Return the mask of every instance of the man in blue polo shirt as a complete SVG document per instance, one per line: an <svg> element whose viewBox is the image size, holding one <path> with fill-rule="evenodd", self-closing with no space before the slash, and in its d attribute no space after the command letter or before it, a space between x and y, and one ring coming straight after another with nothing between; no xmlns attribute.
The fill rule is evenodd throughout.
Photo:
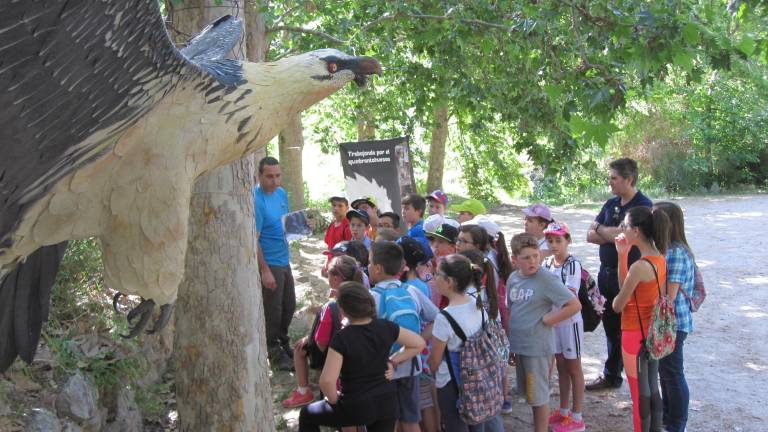
<svg viewBox="0 0 768 432"><path fill-rule="evenodd" d="M598 284L601 294L606 297L606 307L602 319L607 341L608 358L605 363L603 375L585 386L587 390L595 390L620 387L622 383L621 373L623 368L621 345L621 314L614 312L610 306L619 291L618 266L618 256L614 242L617 235L621 232L619 226L630 208L643 206L652 207L652 201L636 188L638 176L637 162L629 158L621 158L609 163L609 186L614 197L606 202L588 230L587 241L599 245L600 269L598 276ZM639 250L633 246L629 256L629 266L640 257Z"/></svg>
<svg viewBox="0 0 768 432"><path fill-rule="evenodd" d="M289 212L287 193L281 186L281 169L277 160L272 157L265 157L259 162L258 171L259 184L254 190L256 229L259 234L258 260L261 277L268 355L272 367L281 370L293 370L293 355L288 334L288 328L292 320L296 305L294 282L289 261L289 250L282 222L282 216Z"/></svg>

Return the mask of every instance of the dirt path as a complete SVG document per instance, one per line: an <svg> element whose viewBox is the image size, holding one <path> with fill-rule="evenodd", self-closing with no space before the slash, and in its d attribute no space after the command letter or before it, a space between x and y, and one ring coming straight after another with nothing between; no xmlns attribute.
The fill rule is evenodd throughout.
<svg viewBox="0 0 768 432"><path fill-rule="evenodd" d="M688 198L675 201L685 209L688 237L704 275L709 294L701 310L694 315L694 331L686 341L685 352L686 372L691 393L688 431L764 431L768 422L768 413L765 408L766 397L759 388L768 384L768 287L768 268L764 254L768 247L768 236L761 231L768 219L768 194L718 197ZM631 431L631 403L627 384L618 390L587 393L584 413L589 432ZM328 286L319 278L322 242L305 241L296 257L297 294L305 307L321 298ZM553 209L554 217L568 222L574 234L573 252L595 276L598 268L597 247L584 242L586 230L596 214L599 206L566 206ZM590 381L601 372L605 355L605 340L601 326L597 331L586 335L583 363L586 381ZM508 239L515 233L522 231L522 214L519 207L503 206L494 211L493 217L501 224ZM505 417L506 430L531 431L531 412L524 402L517 400L513 414ZM276 407L292 384L292 376L278 373L274 378ZM297 410L281 412L284 426L294 430ZM306 324L300 319L292 332L298 335L306 331ZM551 406L558 405L557 386L553 378Z"/></svg>

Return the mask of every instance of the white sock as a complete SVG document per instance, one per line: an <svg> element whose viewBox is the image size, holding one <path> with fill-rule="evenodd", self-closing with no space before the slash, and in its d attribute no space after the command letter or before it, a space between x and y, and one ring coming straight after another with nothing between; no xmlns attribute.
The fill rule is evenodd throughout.
<svg viewBox="0 0 768 432"><path fill-rule="evenodd" d="M297 389L298 393L302 395L306 394L310 389L309 387L305 387L299 386Z"/></svg>
<svg viewBox="0 0 768 432"><path fill-rule="evenodd" d="M569 415L569 410L567 409L560 408L559 411L560 411L560 415L565 417Z"/></svg>
<svg viewBox="0 0 768 432"><path fill-rule="evenodd" d="M576 421L582 421L582 413L580 413L572 412L571 417Z"/></svg>

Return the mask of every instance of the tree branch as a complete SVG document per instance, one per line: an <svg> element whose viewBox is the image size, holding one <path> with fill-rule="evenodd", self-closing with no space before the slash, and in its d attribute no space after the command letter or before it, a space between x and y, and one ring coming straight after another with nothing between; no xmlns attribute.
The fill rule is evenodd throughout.
<svg viewBox="0 0 768 432"><path fill-rule="evenodd" d="M468 25L488 28L510 32L514 31L514 27L475 19L458 18L444 15L430 15L403 13L399 12L391 15L386 14L364 25L357 33L364 32L386 21L392 21L400 19L408 19L442 21L453 21ZM284 25L278 25L266 29L266 33L273 33L281 31L309 34L320 37L333 43L341 45L349 44L351 40L343 40L322 31L300 27ZM278 20L282 19L282 15Z"/></svg>
<svg viewBox="0 0 768 432"><path fill-rule="evenodd" d="M300 8L304 6L301 4L288 9L275 20L273 24L276 25L280 24L285 18Z"/></svg>
<svg viewBox="0 0 768 432"><path fill-rule="evenodd" d="M266 33L273 33L281 31L285 31L289 32L309 34L317 36L336 44L344 45L349 43L349 41L342 40L336 37L324 32L317 30L304 28L300 27L290 26L284 26L276 26L266 29Z"/></svg>
<svg viewBox="0 0 768 432"><path fill-rule="evenodd" d="M392 15L386 14L362 27L360 31L364 32L373 27L386 21L392 21L403 18L410 19L426 20L445 21L452 21L459 22L463 24L496 29L507 31L512 31L513 27L511 26L488 22L476 19L470 19L460 18L444 15L431 15L404 13L399 12Z"/></svg>

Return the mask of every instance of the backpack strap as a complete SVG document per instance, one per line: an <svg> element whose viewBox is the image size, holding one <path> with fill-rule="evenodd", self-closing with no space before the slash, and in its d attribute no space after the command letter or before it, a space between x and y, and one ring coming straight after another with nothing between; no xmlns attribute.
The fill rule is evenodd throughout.
<svg viewBox="0 0 768 432"><path fill-rule="evenodd" d="M448 312L443 309L440 312L448 321L452 328L454 332L462 341L462 342L466 342L467 337L463 331L460 326L455 320Z"/></svg>
<svg viewBox="0 0 768 432"><path fill-rule="evenodd" d="M641 316L640 317L639 305L637 297L637 290L633 291L638 318L640 322L641 336L644 342L646 337L644 331L644 327ZM654 272L655 277L657 284L657 288L659 291L659 295L661 295L660 285L656 268L654 264L649 259L645 258L639 258L642 260L647 262L652 268Z"/></svg>
<svg viewBox="0 0 768 432"><path fill-rule="evenodd" d="M385 294L387 290L382 287L375 286L370 289L379 295L379 304L378 317L384 319L388 318L385 316L386 308L386 294Z"/></svg>
<svg viewBox="0 0 768 432"><path fill-rule="evenodd" d="M338 305L336 301L329 302L329 307L331 314L332 323L331 334L331 340L336 332L340 329L341 325L341 321L340 312Z"/></svg>
<svg viewBox="0 0 768 432"><path fill-rule="evenodd" d="M440 312L448 321L452 328L454 332L463 342L466 341L466 336L462 329L451 315L445 310L441 310ZM454 371L446 340L446 347L445 345L444 355L449 372L450 377L452 382L456 389L457 395L460 394L460 390L458 386L458 381Z"/></svg>
<svg viewBox="0 0 768 432"><path fill-rule="evenodd" d="M561 279L563 284L565 284L567 279L566 270L568 265L572 263L574 259L572 255L569 255L563 263L561 267ZM554 266L554 257L552 257L552 262Z"/></svg>

